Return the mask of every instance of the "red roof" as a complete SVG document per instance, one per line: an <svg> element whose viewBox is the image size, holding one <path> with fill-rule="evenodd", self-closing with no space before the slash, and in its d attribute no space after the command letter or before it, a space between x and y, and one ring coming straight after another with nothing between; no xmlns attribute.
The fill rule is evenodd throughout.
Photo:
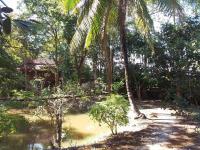
<svg viewBox="0 0 200 150"><path fill-rule="evenodd" d="M22 64L18 70L33 70L31 69L38 70L42 70L51 67L55 68L56 66L54 60L45 58L39 58L37 59L29 59L25 60L23 64Z"/></svg>
<svg viewBox="0 0 200 150"><path fill-rule="evenodd" d="M38 58L33 60L29 59L25 60L23 64L23 65L26 64L39 65L48 65L52 66L53 65L54 67L55 63L54 60L45 58Z"/></svg>

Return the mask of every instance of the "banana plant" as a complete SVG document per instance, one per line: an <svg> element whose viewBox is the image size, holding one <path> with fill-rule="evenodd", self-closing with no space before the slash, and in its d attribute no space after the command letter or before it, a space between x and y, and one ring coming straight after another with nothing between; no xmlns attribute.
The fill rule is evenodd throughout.
<svg viewBox="0 0 200 150"><path fill-rule="evenodd" d="M0 30L1 34L3 32L6 34L10 34L11 32L11 20L9 16L7 15L13 11L13 9L9 7L5 4L3 0L0 0L1 4L2 2L4 6L2 7L0 7Z"/></svg>
<svg viewBox="0 0 200 150"><path fill-rule="evenodd" d="M9 16L9 14L13 12L13 9L7 6L5 2L2 0L0 0L0 2L5 6L1 7L0 8L0 33L9 34L11 33L11 30L12 22L14 22L16 26L24 30L29 31L33 31L40 23L34 20L28 20L28 21L17 19L11 19Z"/></svg>

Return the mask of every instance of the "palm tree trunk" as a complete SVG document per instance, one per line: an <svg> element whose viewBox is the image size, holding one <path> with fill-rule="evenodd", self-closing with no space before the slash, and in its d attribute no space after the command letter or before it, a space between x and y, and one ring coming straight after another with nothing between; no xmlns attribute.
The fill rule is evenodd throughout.
<svg viewBox="0 0 200 150"><path fill-rule="evenodd" d="M130 83L128 65L128 59L127 52L126 41L125 26L126 14L127 0L119 0L119 11L118 9L119 17L119 22L120 38L120 46L123 56L124 61L125 75L126 88L129 102L130 104L130 106L135 116L135 118L145 118L145 115L140 112L136 104L133 96L133 92L132 92Z"/></svg>
<svg viewBox="0 0 200 150"><path fill-rule="evenodd" d="M109 37L107 33L107 29L109 17L111 3L109 3L107 9L105 11L105 15L103 23L103 32L102 37L101 48L104 54L105 58L106 75L107 85L107 89L106 87L107 92L111 93L112 89L112 71L111 56L112 56L110 47L109 46L109 41L108 43Z"/></svg>

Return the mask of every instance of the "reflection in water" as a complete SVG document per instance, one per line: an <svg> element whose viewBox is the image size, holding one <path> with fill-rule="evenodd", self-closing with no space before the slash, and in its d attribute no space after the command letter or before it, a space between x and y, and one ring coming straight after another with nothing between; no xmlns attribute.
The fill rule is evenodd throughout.
<svg viewBox="0 0 200 150"><path fill-rule="evenodd" d="M38 143L36 143L28 145L28 150L43 150L44 148L42 144Z"/></svg>
<svg viewBox="0 0 200 150"><path fill-rule="evenodd" d="M33 141L34 137L35 136L31 136L30 134L19 135L15 134L17 135L8 136L1 139L0 144L0 150L42 150L47 148L47 145L46 147L44 142L44 144L45 145L37 143L32 144L34 140Z"/></svg>
<svg viewBox="0 0 200 150"><path fill-rule="evenodd" d="M9 135L0 139L0 150L41 150L46 149L53 134L52 133L52 129L50 125L47 121L37 121L32 123L31 122L31 127L29 127L29 130L21 131L21 133L17 133L15 134ZM38 144L41 143L43 144Z"/></svg>
<svg viewBox="0 0 200 150"><path fill-rule="evenodd" d="M21 133L10 135L6 137L0 138L0 150L45 150L49 148L50 142L52 140L53 130L49 122L50 121L44 121L38 120L33 122L31 126L29 132L25 131ZM106 133L108 132L108 128L104 126L99 127L99 124L90 119L88 115L86 114L78 114L74 115L68 115L65 117L65 121L63 125L64 130L68 133L65 133L66 137L62 143L63 147L74 146L91 143L93 138L94 139L101 135Z"/></svg>

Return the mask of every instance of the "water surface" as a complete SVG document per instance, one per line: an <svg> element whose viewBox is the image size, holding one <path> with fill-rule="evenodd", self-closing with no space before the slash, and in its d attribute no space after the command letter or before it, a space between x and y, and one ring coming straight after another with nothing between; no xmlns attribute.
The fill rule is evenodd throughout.
<svg viewBox="0 0 200 150"><path fill-rule="evenodd" d="M18 133L7 136L0 139L0 150L41 150L48 149L50 145L50 141L52 140L53 130L48 119L48 117L43 117L44 120L42 120L26 112L26 113L19 112L15 111L11 111L12 114L16 113L24 116L28 119L31 124L31 126L29 130L21 133ZM71 115L66 115L65 118L65 122L63 123L63 127L67 134L63 133L63 135L65 138L62 144L63 147L75 146L89 144L94 142L104 135L109 134L109 129L104 125L100 126L98 123L93 121L88 115L89 114L75 114Z"/></svg>

